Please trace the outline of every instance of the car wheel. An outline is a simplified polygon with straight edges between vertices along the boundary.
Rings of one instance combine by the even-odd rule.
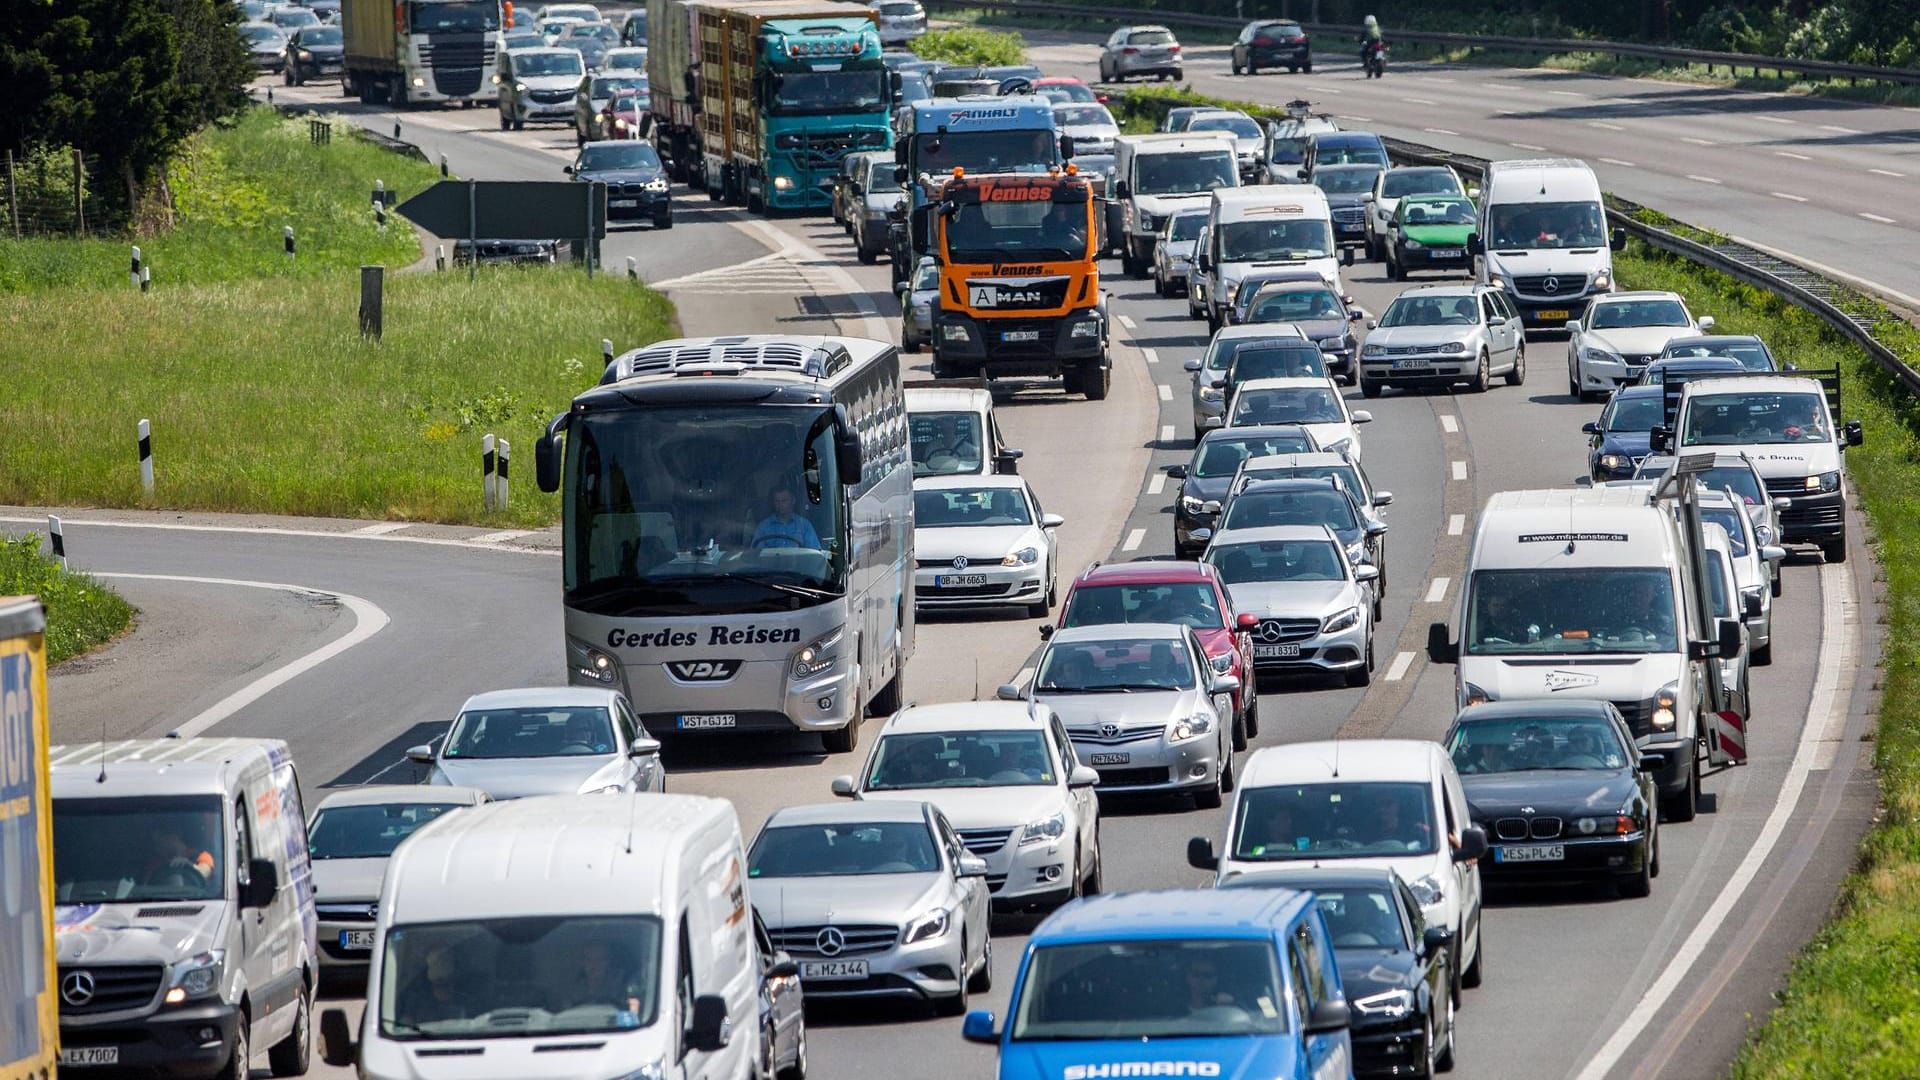
[[[970,983],[963,975],[959,980],[959,989],[953,995],[937,1000],[935,1004],[935,1014],[944,1017],[951,1017],[964,1015],[968,1011]],[[964,970],[964,959],[968,951],[965,937],[963,935],[961,952],[962,958],[962,967]]]
[[[1466,988],[1478,988],[1483,982],[1483,964],[1485,944],[1484,923],[1476,936],[1474,959],[1461,974],[1461,985]]]
[[[524,120],[515,118],[512,122],[512,129],[515,131],[519,131],[524,130],[525,124]]]
[[[1638,872],[1621,876],[1616,880],[1620,895],[1625,898],[1644,898],[1650,896],[1652,884],[1652,860],[1651,851]]]
[[[1490,360],[1487,352],[1484,348],[1480,353],[1474,375],[1468,386],[1469,391],[1476,394],[1486,392],[1490,383]]]
[[[1231,741],[1232,749],[1236,752],[1241,752],[1247,750],[1249,743],[1249,736],[1247,728],[1247,714],[1243,711],[1237,711],[1232,721],[1231,728]]]
[[[294,1027],[284,1040],[269,1049],[269,1064],[273,1077],[296,1077],[305,1075],[309,1069],[312,1046],[310,993],[302,987],[297,999]]]
[[[502,112],[499,117],[500,130],[505,131],[510,130],[511,124],[508,114]]]
[[[1257,673],[1249,671],[1247,675],[1248,683],[1246,693],[1250,693],[1252,697],[1247,709],[1244,720],[1244,727],[1249,740],[1257,737],[1259,729],[1259,698],[1253,683],[1257,681]]]
[[[1235,779],[1232,738],[1228,737],[1221,738],[1220,755],[1221,764],[1220,773],[1220,791],[1228,793],[1233,791],[1235,784]]]
[[[841,729],[822,732],[823,749],[830,754],[851,753],[858,744],[860,718],[855,716]]]
[[[1519,386],[1524,383],[1526,372],[1526,362],[1524,341],[1517,348],[1512,367],[1504,376],[1507,386]]]
[[[1231,74],[1235,76],[1240,76],[1243,72],[1242,66],[1237,59],[1230,60]]]
[[[1750,654],[1750,659],[1753,666],[1770,666],[1772,662],[1771,653],[1771,640],[1766,645],[1753,648]]]
[[[662,230],[671,229],[673,226],[673,219],[670,213],[654,219],[654,228]]]
[[[1660,850],[1660,839],[1657,815],[1651,815],[1649,821],[1650,836],[1649,841],[1650,848],[1649,857],[1652,877],[1658,877],[1661,871]]]
[[[1176,68],[1171,74],[1170,79],[1177,82],[1184,80],[1184,70]]]
[[[1353,688],[1361,688],[1370,685],[1374,663],[1374,646],[1371,633],[1369,633],[1363,666],[1347,671],[1344,675],[1346,686]]]
[[[1300,71],[1307,73],[1311,73],[1313,69],[1312,64],[1309,60],[1301,66]]]
[[[992,940],[989,933],[984,944],[980,966],[967,981],[967,989],[973,993],[988,993],[993,987],[993,961]]]
[[[1384,382],[1379,380],[1371,380],[1363,377],[1360,381],[1360,387],[1364,397],[1370,399],[1378,398],[1384,390]]]
[[[1222,786],[1226,778],[1226,769],[1223,767],[1216,772],[1214,780],[1206,788],[1195,791],[1194,802],[1197,809],[1206,810],[1219,809],[1224,803]]]
[[[1407,280],[1407,272],[1404,262],[1394,256],[1394,252],[1390,250],[1387,255],[1386,259],[1389,276],[1392,280],[1403,282]]]
[[[1844,533],[1840,538],[1821,544],[1821,550],[1824,558],[1827,563],[1837,564],[1847,562],[1847,545]]]
[[[1246,68],[1246,73],[1249,77],[1258,75],[1258,67],[1250,55]]]
[[[1156,268],[1151,275],[1155,292],[1157,296],[1164,298],[1169,295],[1167,286]]]
[[[1451,1072],[1455,1064],[1454,1050],[1457,1009],[1452,993],[1448,993],[1444,1008],[1443,1021],[1440,1027],[1440,1037],[1444,1040],[1435,1055],[1433,1066],[1435,1072]]]
[[[1104,860],[1099,839],[1099,829],[1096,823],[1095,836],[1095,848],[1092,860],[1092,868],[1085,877],[1081,886],[1081,896],[1100,895],[1104,890]]]
[[[1585,400],[1581,392],[1577,366],[1570,356],[1568,371],[1568,382],[1569,394],[1577,403]]]
[[[797,1040],[794,1063],[777,1074],[779,1080],[805,1080],[807,1073],[807,1061],[806,1038],[804,1024],[802,1024]]]
[[[1679,792],[1671,794],[1662,791],[1662,804],[1668,820],[1675,822],[1690,822],[1696,817],[1699,791],[1699,765],[1697,752],[1694,752],[1691,764],[1687,771],[1686,781]],[[1691,753],[1693,748],[1687,748]]]

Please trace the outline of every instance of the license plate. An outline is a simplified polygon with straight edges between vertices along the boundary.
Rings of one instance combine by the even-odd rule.
[[[352,950],[369,950],[373,947],[375,932],[371,930],[344,930],[339,932],[339,947]]]
[[[1124,752],[1110,752],[1106,753],[1091,753],[1091,764],[1095,766],[1108,765],[1122,765],[1130,763],[1130,753]]]
[[[1434,258],[1460,258],[1466,255],[1465,249],[1449,248],[1442,249],[1430,249],[1430,255]]]
[[[1430,370],[1431,364],[1425,359],[1411,359],[1409,360],[1395,360],[1392,364],[1393,370]]]
[[[1006,342],[1037,342],[1039,338],[1039,330],[1019,330],[1002,332],[1001,339]]]
[[[58,1062],[63,1066],[111,1066],[119,1063],[118,1047],[74,1047],[61,1049]]]
[[[1495,861],[1502,863],[1539,862],[1563,861],[1565,857],[1565,845],[1555,845],[1504,846],[1495,848]]]
[[[1265,645],[1254,645],[1253,654],[1256,659],[1295,657],[1300,655],[1300,646],[1297,642],[1289,644]]]
[[[677,717],[677,727],[683,730],[705,730],[734,728],[737,723],[737,714],[685,714]]]
[[[1564,321],[1570,318],[1570,311],[1563,309],[1548,309],[1537,311],[1536,317],[1541,320],[1551,320]]]
[[[987,576],[980,574],[968,574],[964,575],[945,575],[936,577],[935,583],[937,587],[958,587],[981,586],[987,584]]]
[[[638,204],[638,199],[616,199],[608,201],[611,208],[636,208]]]
[[[864,960],[847,960],[843,961],[806,961],[801,964],[800,976],[803,982],[811,980],[818,981],[851,980],[865,979],[869,976],[868,962]]]

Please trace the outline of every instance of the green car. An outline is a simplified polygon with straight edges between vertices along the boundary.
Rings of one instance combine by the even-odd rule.
[[[1467,249],[1467,238],[1475,229],[1476,204],[1464,197],[1440,195],[1402,197],[1388,228],[1386,255],[1389,274],[1395,280],[1405,280],[1410,271],[1432,269],[1472,270],[1472,258]]]

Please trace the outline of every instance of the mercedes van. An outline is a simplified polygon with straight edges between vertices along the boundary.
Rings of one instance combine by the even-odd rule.
[[[1179,210],[1206,206],[1209,195],[1216,189],[1235,187],[1240,182],[1234,142],[1226,131],[1200,134],[1168,133],[1122,136],[1115,143],[1114,183],[1108,227],[1110,236],[1120,237],[1124,273],[1142,277],[1150,267],[1156,242],[1168,218]]]
[[[1598,180],[1584,161],[1569,159],[1493,161],[1486,168],[1475,232],[1468,237],[1468,250],[1475,258],[1477,281],[1501,285],[1513,297],[1527,330],[1560,330],[1570,320],[1580,319],[1592,297],[1612,291],[1614,285],[1611,253],[1625,247],[1625,231],[1609,228]]]
[[[1255,271],[1294,267],[1317,272],[1338,295],[1346,295],[1340,279],[1331,214],[1325,193],[1311,185],[1258,185],[1213,192],[1204,246],[1198,250],[1198,279],[1203,282],[1205,308],[1210,329],[1218,329],[1235,300],[1242,279]]]

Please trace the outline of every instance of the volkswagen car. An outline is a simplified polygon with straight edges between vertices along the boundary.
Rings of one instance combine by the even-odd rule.
[[[1057,595],[1056,531],[1065,521],[1058,515],[1045,513],[1029,485],[1018,475],[923,476],[914,481],[915,605],[923,609],[1020,605],[1033,617],[1046,617]]]
[[[1421,286],[1400,293],[1384,311],[1361,350],[1359,370],[1362,395],[1373,398],[1390,387],[1416,385],[1445,386],[1464,382],[1471,392],[1484,392],[1497,374],[1509,385],[1521,385],[1526,375],[1525,338],[1520,314],[1502,288],[1495,286],[1462,284]]]
[[[468,698],[442,740],[408,749],[407,759],[428,768],[428,784],[479,788],[496,800],[554,794],[664,791],[664,770],[659,759],[660,742],[646,735],[624,696],[617,691],[584,687],[539,687],[482,693]]]
[[[1238,612],[1256,616],[1259,622],[1250,632],[1255,670],[1340,675],[1350,687],[1369,685],[1374,664],[1373,620],[1369,616],[1371,586],[1379,574],[1375,566],[1351,563],[1337,538],[1323,525],[1293,526],[1217,532],[1203,559],[1217,568],[1233,594]]]

